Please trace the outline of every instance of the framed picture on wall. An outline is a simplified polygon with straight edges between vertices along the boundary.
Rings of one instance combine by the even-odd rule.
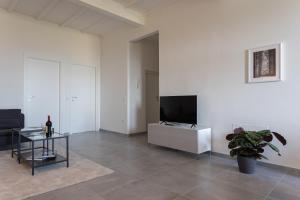
[[[277,43],[279,44],[275,44],[258,48],[256,48],[248,50],[248,83],[270,82],[275,81],[282,81],[282,72],[283,68],[282,59],[282,43]]]

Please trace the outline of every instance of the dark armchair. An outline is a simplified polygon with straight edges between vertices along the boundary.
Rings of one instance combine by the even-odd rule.
[[[24,114],[22,114],[20,109],[0,109],[0,150],[2,150],[9,149],[11,144],[11,132],[3,132],[3,130],[15,128],[24,128]]]

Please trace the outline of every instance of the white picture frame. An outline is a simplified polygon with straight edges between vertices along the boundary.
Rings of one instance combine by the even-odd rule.
[[[274,44],[262,47],[250,49],[248,51],[248,83],[258,83],[267,82],[282,81],[283,79],[283,44],[282,42],[280,43]]]

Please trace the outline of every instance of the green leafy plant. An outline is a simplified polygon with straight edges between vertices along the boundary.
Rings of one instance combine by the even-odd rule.
[[[227,135],[226,138],[229,142],[228,147],[230,150],[230,156],[235,157],[233,156],[238,156],[251,157],[257,159],[269,159],[263,155],[261,154],[264,152],[264,148],[268,146],[269,147],[273,150],[280,156],[281,156],[279,150],[275,145],[270,142],[272,142],[274,137],[273,136],[281,142],[281,144],[286,145],[287,143],[285,138],[280,134],[275,132],[271,132],[270,130],[254,131],[246,131],[242,128],[236,128],[233,133]]]

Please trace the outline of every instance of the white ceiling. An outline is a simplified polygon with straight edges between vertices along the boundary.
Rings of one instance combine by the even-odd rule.
[[[108,32],[115,31],[122,28],[133,28],[138,25],[131,23],[127,21],[95,8],[84,4],[76,0],[0,0],[0,7],[10,12],[14,12],[32,17],[38,20],[46,21],[85,32],[97,35],[102,35]],[[172,0],[111,0],[113,1],[121,6],[123,10],[133,11],[143,15],[161,5],[171,1]]]
[[[142,13],[146,14],[152,10],[157,8],[159,7],[166,6],[175,1],[173,0],[114,0],[114,1],[119,3],[123,5],[124,7],[132,9]]]

